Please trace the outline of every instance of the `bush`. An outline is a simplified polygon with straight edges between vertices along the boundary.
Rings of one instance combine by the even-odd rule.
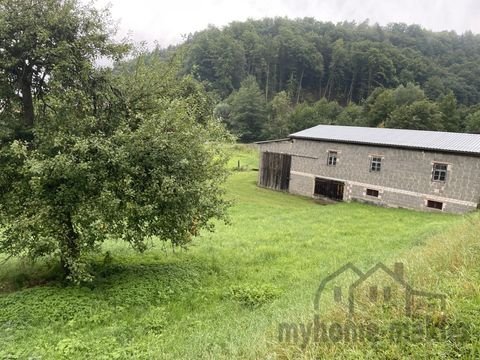
[[[228,294],[230,298],[240,303],[241,305],[254,308],[254,307],[258,307],[275,299],[280,295],[280,291],[276,288],[271,285],[240,285],[230,286]]]

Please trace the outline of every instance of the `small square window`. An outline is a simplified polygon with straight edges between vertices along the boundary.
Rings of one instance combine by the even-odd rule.
[[[379,192],[378,190],[370,189],[366,189],[366,195],[379,198]]]
[[[444,164],[434,163],[433,166],[432,177],[432,181],[446,182],[447,174],[448,165]]]
[[[427,203],[427,207],[430,208],[441,210],[443,210],[443,204],[444,203],[435,201],[431,200],[428,200]]]
[[[327,165],[330,166],[336,166],[337,162],[337,152],[331,151],[329,151],[328,156]]]
[[[370,167],[370,171],[376,172],[380,172],[381,171],[382,159],[381,157],[372,157]]]

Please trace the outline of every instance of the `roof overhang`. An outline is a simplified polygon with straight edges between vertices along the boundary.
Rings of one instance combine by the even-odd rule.
[[[363,141],[339,140],[336,139],[322,138],[315,137],[315,138],[291,135],[288,139],[283,140],[289,140],[293,139],[323,142],[348,144],[370,146],[382,148],[393,148],[417,151],[454,154],[475,157],[480,157],[480,153],[476,152],[458,151],[454,150],[442,149],[436,149],[424,147],[410,146],[405,145],[385,144],[380,144],[371,142]]]

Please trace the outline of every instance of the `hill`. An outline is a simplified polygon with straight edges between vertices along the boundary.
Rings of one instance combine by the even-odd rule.
[[[156,49],[151,55],[165,58],[174,53],[184,54],[184,71],[203,83],[220,104],[216,112],[244,142],[281,136],[304,127],[321,123],[331,123],[418,129],[478,132],[480,128],[480,36],[469,32],[458,34],[454,32],[431,32],[419,26],[396,23],[384,26],[344,22],[335,24],[308,18],[291,20],[286,18],[268,18],[232,23],[221,29],[213,26],[189,36],[183,45],[166,49]]]

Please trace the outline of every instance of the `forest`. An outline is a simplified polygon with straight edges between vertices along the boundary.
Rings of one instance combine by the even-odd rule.
[[[334,124],[480,133],[480,36],[471,32],[460,34],[453,32],[433,32],[416,25],[397,23],[381,26],[377,24],[345,22],[336,24],[311,19],[266,18],[232,23],[223,28],[211,26],[204,30],[187,36],[184,43],[164,49],[158,48],[152,51],[150,56],[166,59],[175,54],[183,58],[183,73],[201,81],[216,101],[215,113],[241,141],[246,142],[281,137],[299,129],[319,124]]]

